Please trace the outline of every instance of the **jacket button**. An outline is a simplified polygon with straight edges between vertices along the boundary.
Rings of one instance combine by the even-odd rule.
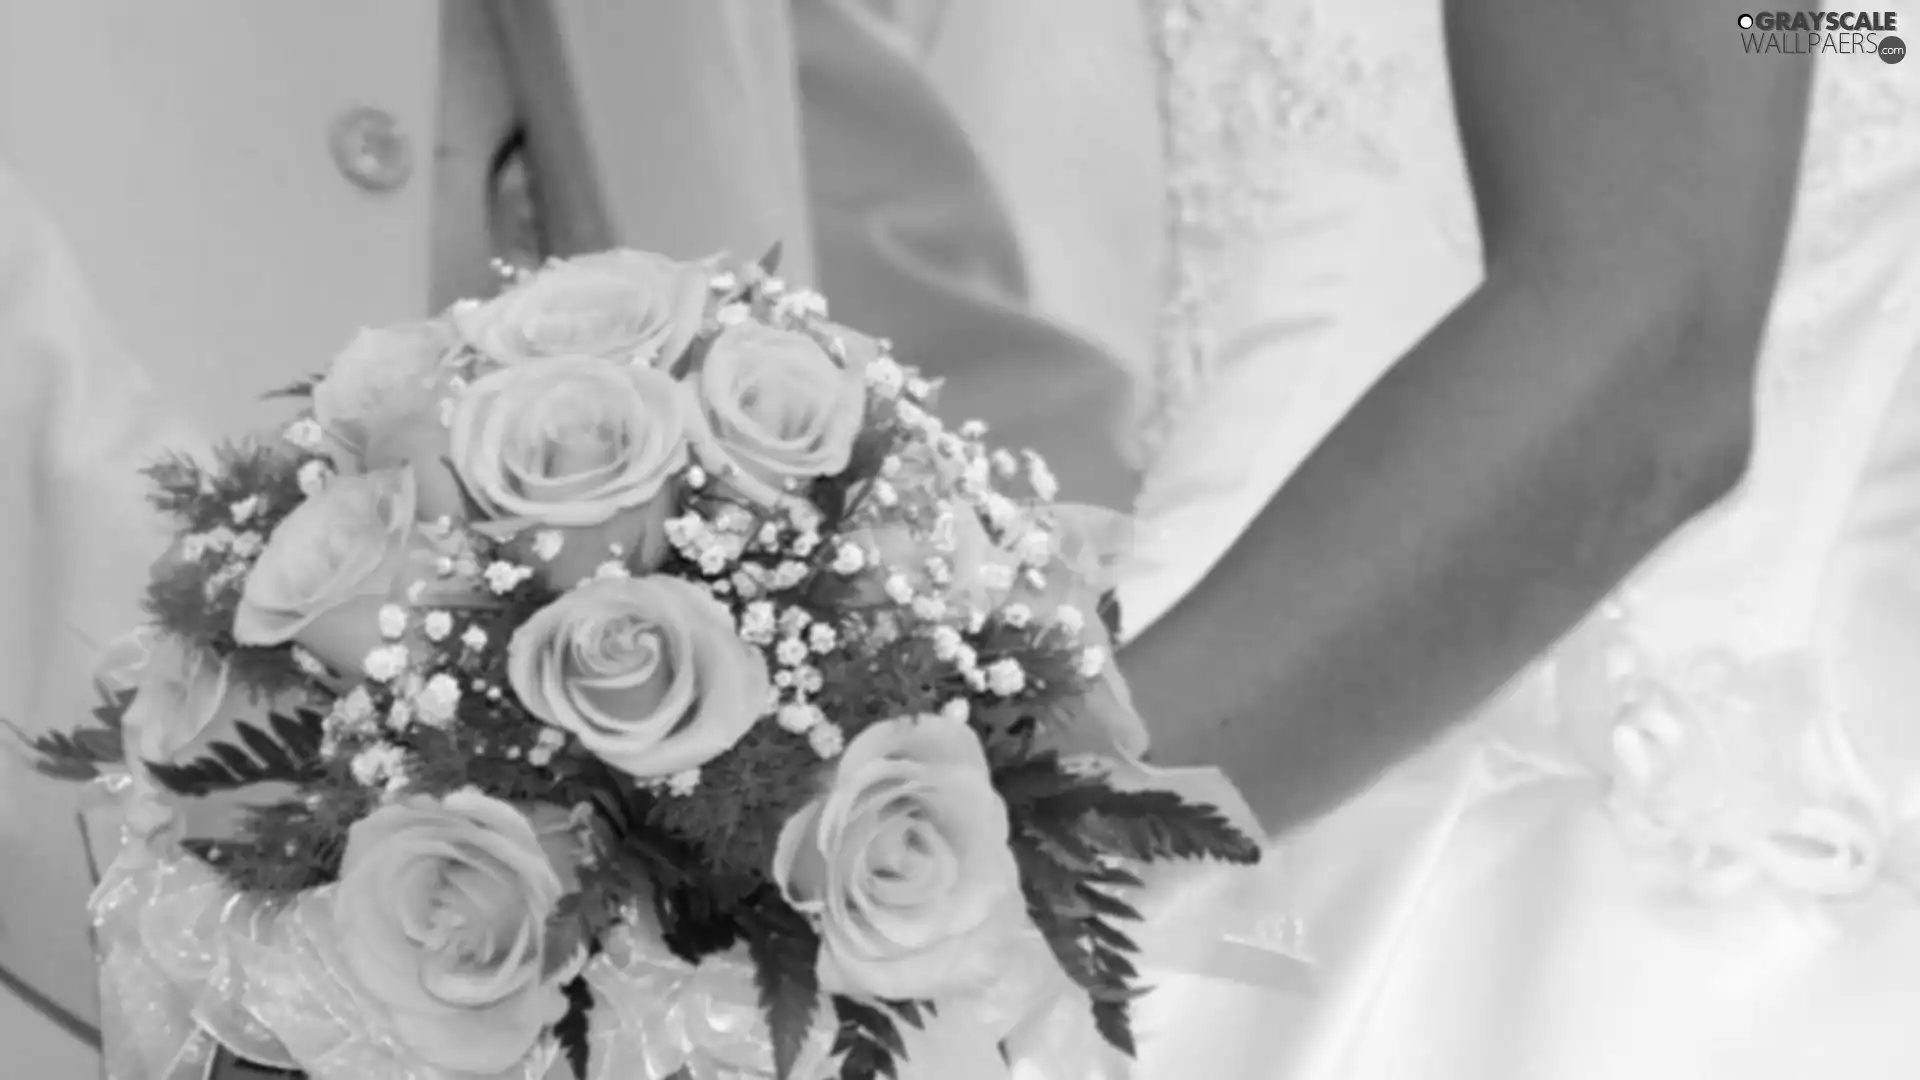
[[[400,130],[398,122],[391,114],[379,109],[363,107],[353,109],[341,115],[334,124],[330,136],[330,149],[337,168],[349,180],[367,191],[384,192],[396,190],[406,183],[412,173],[413,157],[410,141]]]

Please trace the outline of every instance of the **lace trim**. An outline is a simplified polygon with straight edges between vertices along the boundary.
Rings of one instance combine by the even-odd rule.
[[[1373,167],[1386,167],[1381,140],[1366,133],[1379,130],[1398,82],[1393,64],[1363,61],[1354,41],[1322,30],[1310,6],[1273,0],[1147,0],[1160,78],[1160,107],[1167,173],[1168,268],[1156,363],[1140,428],[1141,461],[1148,462],[1209,372],[1219,352],[1220,310],[1249,255],[1265,249],[1272,213],[1285,195],[1291,174],[1324,163],[1326,153],[1355,155]]]

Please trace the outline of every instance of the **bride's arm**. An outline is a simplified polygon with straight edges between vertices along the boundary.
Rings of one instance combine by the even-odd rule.
[[[1449,0],[1447,34],[1458,119],[1482,222],[1486,282],[1405,356],[1352,411],[1265,508],[1208,579],[1121,656],[1146,716],[1157,719],[1156,756],[1170,763],[1223,763],[1269,823],[1282,829],[1322,811],[1464,714],[1575,622],[1666,536],[1731,489],[1743,472],[1751,438],[1753,369],[1790,211],[1809,80],[1806,57],[1742,53],[1735,0]]]

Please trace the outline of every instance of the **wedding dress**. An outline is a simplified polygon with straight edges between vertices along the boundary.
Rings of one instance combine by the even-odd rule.
[[[1799,202],[1761,364],[1756,454],[1740,491],[1671,540],[1604,609],[1520,677],[1484,714],[1274,850],[1275,912],[1302,920],[1322,978],[1312,996],[1189,977],[1166,978],[1139,1010],[1143,1076],[1303,1080],[1747,1080],[1909,1077],[1920,1065],[1920,519],[1920,69],[1864,55],[1820,56]],[[1159,45],[1171,210],[1168,305],[1147,408],[1150,464],[1139,508],[1147,539],[1121,597],[1136,632],[1202,576],[1298,462],[1393,360],[1476,283],[1479,255],[1451,112],[1436,0],[1169,0],[1148,5]],[[1808,63],[1806,56],[1753,56],[1752,63]]]

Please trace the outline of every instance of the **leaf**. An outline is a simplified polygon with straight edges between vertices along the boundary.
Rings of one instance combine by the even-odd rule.
[[[1212,806],[1186,802],[1174,793],[1162,790],[1120,791],[1102,787],[1092,813],[1100,821],[1102,837],[1116,853],[1133,860],[1147,862],[1174,859],[1214,859],[1246,866],[1259,862],[1261,846],[1230,823]]]
[[[777,241],[757,260],[757,264],[762,271],[769,275],[775,274],[782,260],[783,254],[783,241]]]
[[[269,391],[261,395],[261,400],[266,401],[281,399],[311,399],[314,390],[324,377],[323,375],[313,375],[277,389]]]
[[[208,754],[184,764],[148,762],[148,768],[158,783],[177,794],[191,798],[272,781],[300,785],[320,780],[326,772],[318,753],[323,738],[324,718],[316,711],[301,708],[292,715],[274,713],[268,720],[269,733],[244,723],[238,724],[238,735],[246,750],[227,743],[213,743]]]
[[[835,995],[832,1000],[838,1022],[833,1051],[841,1057],[840,1080],[875,1080],[879,1077],[895,1078],[898,1072],[897,1059],[906,1056],[904,1042],[891,1018],[879,1008],[848,997]]]
[[[31,755],[35,771],[50,778],[69,781],[87,781],[101,775],[101,766],[119,766],[124,764],[123,716],[137,692],[132,689],[102,691],[100,703],[91,711],[97,726],[77,728],[69,732],[51,732],[33,737],[10,721],[0,719],[0,724],[9,729]]]
[[[817,966],[820,941],[811,924],[769,889],[757,894],[741,921],[748,950],[756,968],[761,1001],[772,1037],[777,1080],[789,1080],[807,1040],[819,1002]]]
[[[1122,636],[1123,614],[1120,602],[1116,591],[1109,590],[1100,597],[1097,603],[1097,614],[1110,637],[1117,640]]]
[[[590,1013],[594,1005],[592,989],[583,975],[575,978],[563,987],[568,1004],[568,1011],[554,1027],[553,1031],[575,1076],[583,1080],[587,1077],[590,1055]]]

